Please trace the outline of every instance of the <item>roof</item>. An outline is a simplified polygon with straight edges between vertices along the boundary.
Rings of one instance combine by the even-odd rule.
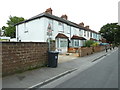
[[[73,35],[71,39],[83,40],[87,40],[85,38],[74,35]]]
[[[51,19],[53,19],[57,21],[59,21],[74,27],[80,28],[79,26],[72,23],[69,20],[65,20],[66,19],[61,18],[54,15],[51,15],[51,14],[47,13],[44,12],[44,13],[39,14],[27,20],[21,22],[14,25],[17,25],[24,23],[34,20],[34,19],[41,18],[41,17],[46,17]],[[82,27],[81,28],[82,28]]]
[[[59,34],[55,37],[58,38],[63,38],[67,39],[69,38],[65,35],[61,33],[57,33]]]
[[[97,41],[96,39],[90,38],[90,40]]]
[[[102,41],[100,38],[99,41]]]
[[[44,12],[42,13],[37,15],[31,18],[16,24],[15,25],[15,26],[20,24],[28,22],[38,18],[46,17],[54,20],[59,21],[71,26],[82,29],[89,31],[91,31],[95,33],[98,33],[90,29],[88,29],[75,23],[68,20],[66,20],[60,17],[53,15],[52,15],[48,13]]]

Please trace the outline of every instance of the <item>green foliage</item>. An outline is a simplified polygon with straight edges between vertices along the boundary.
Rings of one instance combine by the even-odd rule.
[[[14,17],[10,16],[9,19],[6,24],[9,26],[3,26],[2,29],[6,31],[4,32],[5,36],[12,37],[10,38],[15,38],[15,34],[16,34],[15,30],[16,30],[14,25],[25,20],[23,17],[19,17],[13,16]]]
[[[87,40],[85,43],[85,47],[89,47],[95,42],[91,40]]]
[[[97,46],[100,44],[98,42],[94,42],[91,46],[94,46],[92,47]]]
[[[2,30],[1,28],[0,31],[0,35],[1,37]]]
[[[99,31],[104,38],[111,43],[118,44],[120,44],[120,25],[117,24],[119,23],[109,23],[111,24],[107,24],[102,27],[100,31]]]

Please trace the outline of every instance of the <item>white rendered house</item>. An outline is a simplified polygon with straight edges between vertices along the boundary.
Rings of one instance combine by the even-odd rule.
[[[57,41],[56,42],[56,50],[60,50],[61,52],[66,53],[69,47],[78,47],[83,46],[85,40],[89,40],[91,38],[95,39],[99,41],[100,37],[98,33],[94,31],[89,29],[89,26],[85,27],[84,28],[84,23],[77,24],[70,21],[68,19],[67,15],[63,15],[60,17],[59,17],[52,15],[52,9],[50,8],[45,11],[45,12],[35,16],[29,19],[24,21],[17,24],[16,25],[16,37],[17,41],[26,42],[48,42],[49,39]]]

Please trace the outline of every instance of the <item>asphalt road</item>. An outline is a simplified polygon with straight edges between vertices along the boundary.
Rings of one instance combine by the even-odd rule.
[[[101,58],[101,60],[97,63],[92,66],[81,72],[78,70],[57,80],[54,81],[44,86],[40,87],[41,88],[118,88],[118,51],[119,50],[115,51],[109,54],[103,58]],[[94,63],[98,61],[99,59],[96,61],[92,63]]]

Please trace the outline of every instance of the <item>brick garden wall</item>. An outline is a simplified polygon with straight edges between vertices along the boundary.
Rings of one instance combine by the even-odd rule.
[[[44,42],[1,42],[2,44],[2,76],[7,76],[5,75],[13,74],[17,72],[21,72],[32,69],[41,67],[46,65],[48,61],[47,62],[48,58],[48,43]],[[56,45],[51,45],[53,51],[55,48],[54,46]]]
[[[83,47],[79,48],[79,56],[83,57],[84,56],[89,55],[93,53],[99,52],[105,50],[105,46],[97,46],[95,47]]]
[[[79,56],[83,57],[84,56],[89,55],[93,53],[93,48],[91,47],[81,47],[83,48],[79,48]]]
[[[99,52],[105,50],[105,46],[98,46],[94,47],[94,52]]]

